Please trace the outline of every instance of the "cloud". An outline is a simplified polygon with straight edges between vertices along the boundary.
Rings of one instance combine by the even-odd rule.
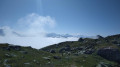
[[[46,37],[45,34],[46,36],[46,31],[48,31],[44,28],[46,27],[49,28],[53,28],[56,24],[56,23],[55,19],[49,16],[41,16],[37,14],[33,13],[31,14],[30,14],[24,17],[19,19],[17,23],[19,23],[15,26],[19,29],[12,29],[8,26],[4,26],[0,28],[1,29],[2,29],[4,34],[5,34],[4,36],[0,36],[0,43],[8,43],[17,45],[26,46],[32,46],[33,48],[37,48],[37,49],[50,45],[65,41],[75,41],[79,39],[77,38],[72,37],[66,38],[58,38]],[[18,36],[19,35],[21,36]]]
[[[33,13],[28,15],[29,15],[18,20],[17,24],[18,23],[19,27],[22,29],[23,32],[23,29],[25,30],[25,33],[34,34],[35,36],[36,34],[42,34],[44,33],[47,32],[45,31],[45,27],[47,27],[47,28],[53,28],[55,25],[56,24],[55,20],[52,17],[49,16],[39,16],[38,14]],[[24,28],[22,29],[22,28]]]

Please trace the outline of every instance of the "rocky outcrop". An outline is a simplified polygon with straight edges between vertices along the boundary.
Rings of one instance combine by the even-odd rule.
[[[62,53],[66,51],[71,51],[71,47],[68,45],[66,45],[66,46],[60,49],[59,52],[60,53]]]
[[[98,50],[97,54],[102,57],[108,60],[113,61],[120,63],[120,52],[117,48],[107,47],[106,48],[102,48]]]
[[[15,50],[19,51],[21,48],[21,46],[9,44],[7,43],[2,43],[0,44],[0,48],[2,48],[2,49],[10,51],[11,50]]]
[[[95,49],[89,49],[84,52],[86,54],[91,54],[95,52]]]

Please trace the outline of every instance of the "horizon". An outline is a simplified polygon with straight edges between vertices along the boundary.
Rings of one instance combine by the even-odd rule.
[[[119,32],[120,26],[120,12],[120,1],[118,0],[102,0],[98,1],[94,0],[85,0],[87,1],[81,0],[19,0],[21,1],[15,0],[1,0],[0,3],[0,29],[3,29],[3,33],[1,35],[0,33],[0,39],[1,37],[0,43],[9,43],[23,45],[28,45],[32,46],[36,48],[40,48],[49,45],[65,41],[75,41],[79,39],[75,37],[71,38],[72,37],[66,38],[51,38],[44,36],[48,33],[67,34],[73,35],[71,34],[77,35],[77,34],[85,36],[94,36],[98,35],[107,36],[111,35],[120,34],[120,30]],[[22,37],[16,35],[26,35]],[[5,36],[1,36],[4,32]],[[38,45],[41,44],[43,45]]]

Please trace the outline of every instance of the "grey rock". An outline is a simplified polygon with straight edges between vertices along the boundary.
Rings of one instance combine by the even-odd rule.
[[[10,65],[5,65],[5,67],[13,67]]]
[[[10,58],[13,57],[9,54],[5,54],[6,57]]]
[[[79,56],[79,54],[78,53],[74,53],[75,56]]]
[[[59,56],[53,56],[54,59],[61,59],[61,57]]]
[[[52,49],[51,48],[50,53],[56,53],[56,51]]]
[[[7,65],[8,59],[5,59],[3,63],[5,65]]]
[[[46,60],[49,60],[50,62],[50,58],[48,57],[42,57]]]
[[[29,65],[31,63],[25,63],[23,64]]]
[[[110,47],[105,47],[107,48],[102,48],[98,50],[97,54],[104,58],[108,60],[113,61],[120,63],[120,53],[119,49]]]
[[[11,67],[11,65],[10,64],[6,64],[8,63],[8,59],[5,59],[3,63],[5,67]]]
[[[91,54],[95,52],[95,50],[94,49],[91,49],[87,50],[83,53],[87,54]]]

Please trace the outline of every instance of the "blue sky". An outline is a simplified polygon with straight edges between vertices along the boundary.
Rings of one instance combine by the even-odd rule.
[[[64,33],[68,33],[73,34],[78,33],[82,35],[89,35],[91,36],[99,34],[102,35],[107,36],[105,35],[119,34],[120,32],[120,1],[118,0],[0,0],[0,26],[8,26],[14,29],[16,29],[17,23],[16,23],[20,18],[24,17],[29,14],[34,13],[35,13],[41,16],[49,16],[55,19],[56,23],[56,24],[55,28],[49,29],[46,25],[47,32]]]

